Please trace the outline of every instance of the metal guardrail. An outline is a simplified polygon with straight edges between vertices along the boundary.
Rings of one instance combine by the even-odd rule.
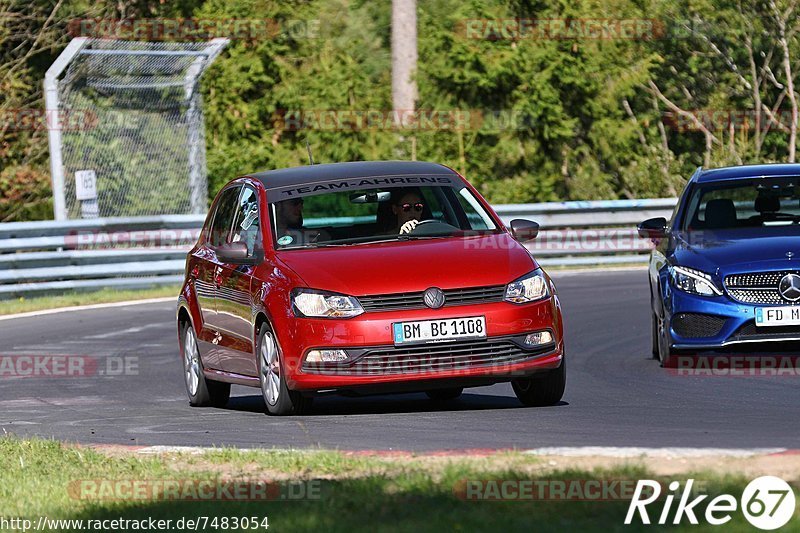
[[[0,299],[74,290],[138,288],[166,284],[177,284],[182,280],[186,253],[196,240],[205,217],[196,215],[170,215],[152,217],[10,223],[0,224]],[[645,263],[650,243],[638,237],[634,226],[644,219],[660,216],[669,217],[677,199],[665,199],[559,202],[532,204],[507,204],[494,207],[506,225],[514,218],[526,218],[540,222],[541,234],[527,245],[543,266],[577,266]]]

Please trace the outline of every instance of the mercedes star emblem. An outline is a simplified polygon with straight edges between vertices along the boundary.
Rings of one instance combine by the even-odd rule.
[[[779,292],[786,300],[794,302],[795,301],[800,300],[800,275],[794,274],[787,274],[779,281]]]
[[[446,298],[442,290],[436,287],[432,287],[427,289],[424,293],[424,302],[429,308],[436,309],[441,308],[445,303]],[[800,279],[798,279],[798,287],[800,287]]]

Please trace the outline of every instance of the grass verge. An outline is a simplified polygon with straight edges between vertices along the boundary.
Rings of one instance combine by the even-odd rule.
[[[633,463],[606,469],[547,468],[540,458],[509,451],[485,457],[382,457],[323,451],[240,451],[225,449],[198,456],[175,454],[148,456],[65,446],[52,440],[0,438],[0,517],[25,517],[36,523],[41,515],[53,519],[90,520],[172,520],[173,530],[178,520],[208,518],[197,530],[231,530],[232,517],[268,517],[269,531],[415,531],[571,531],[627,531],[653,528],[623,525],[629,498],[582,501],[560,499],[512,501],[468,501],[459,490],[467,480],[556,481],[583,480],[608,481],[659,478],[665,486],[673,479],[695,478],[709,495],[728,493],[738,498],[749,480],[738,474],[695,472],[667,479],[655,476],[644,467]],[[198,482],[219,485],[229,481],[277,483],[279,489],[258,500],[197,501],[152,497],[149,489],[179,484],[182,498],[192,497]],[[738,510],[724,527],[726,531],[752,530]],[[699,526],[684,524],[678,528],[696,531],[720,531],[702,519]],[[650,507],[652,519],[657,520],[663,506],[663,499]],[[77,531],[76,523],[57,527],[50,523],[52,531]],[[264,531],[261,521],[238,530]],[[126,530],[108,523],[105,530]],[[133,481],[149,490],[131,489]],[[797,516],[788,529],[798,530]],[[221,527],[223,516],[229,519],[227,528]],[[214,516],[218,521],[216,529],[211,526]]]
[[[174,296],[176,300],[181,288],[177,285],[167,285],[145,289],[133,289],[127,290],[105,289],[89,292],[73,292],[57,295],[26,298],[19,298],[0,301],[0,315],[5,315],[45,310],[66,307],[120,302]]]

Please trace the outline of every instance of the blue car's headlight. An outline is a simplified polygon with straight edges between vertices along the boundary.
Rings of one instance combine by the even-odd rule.
[[[723,293],[716,285],[710,275],[700,271],[684,267],[675,266],[670,269],[671,275],[676,288],[687,293],[704,296],[717,296]]]
[[[537,269],[521,277],[507,285],[504,300],[513,303],[527,303],[543,299],[548,296],[547,282],[541,269]]]
[[[302,317],[335,318],[350,318],[362,314],[364,310],[357,298],[351,296],[308,289],[294,289],[292,296],[292,303],[296,315]]]

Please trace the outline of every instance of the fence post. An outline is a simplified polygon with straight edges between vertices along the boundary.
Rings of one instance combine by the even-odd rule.
[[[88,37],[79,37],[72,40],[46,72],[44,81],[45,103],[45,123],[48,129],[48,139],[50,154],[51,181],[53,190],[54,216],[55,220],[67,220],[67,215],[65,193],[65,181],[62,151],[61,125],[59,113],[58,78],[72,60],[88,42]]]

